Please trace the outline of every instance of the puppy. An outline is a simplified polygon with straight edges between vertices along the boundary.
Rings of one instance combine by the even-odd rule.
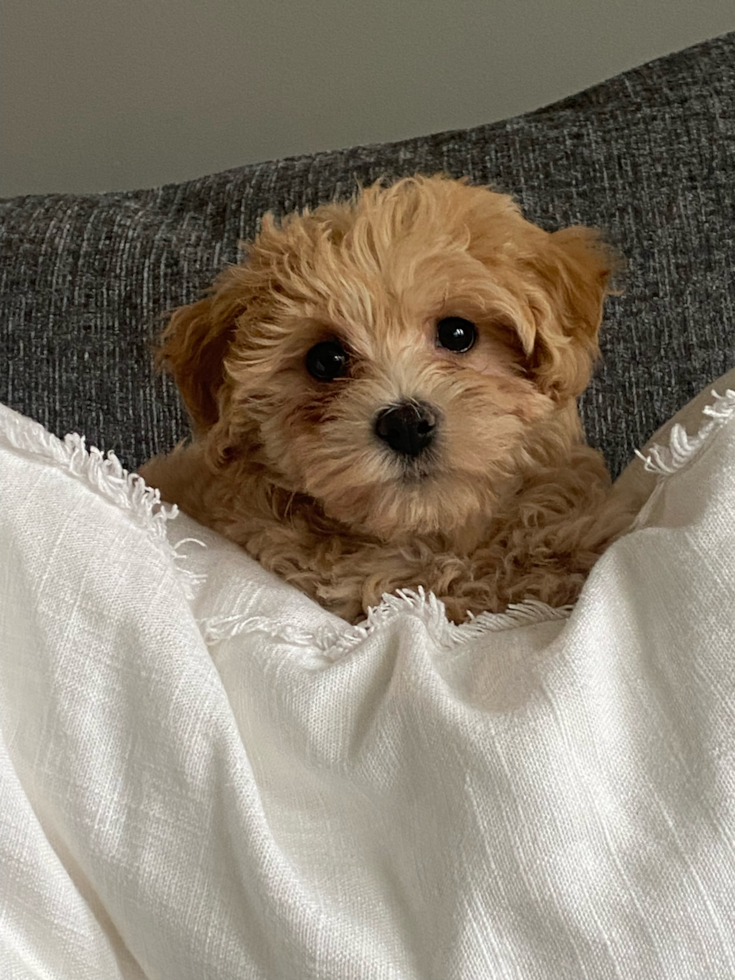
[[[192,420],[193,441],[145,464],[140,475],[191,516],[241,545],[264,565],[348,621],[357,621],[388,592],[420,585],[438,595],[454,622],[486,610],[496,612],[530,597],[556,606],[573,602],[595,560],[628,526],[631,515],[612,497],[603,458],[585,444],[576,406],[598,353],[598,330],[614,260],[594,230],[576,225],[550,234],[525,220],[510,197],[448,178],[418,176],[366,189],[348,203],[331,203],[277,222],[268,214],[243,263],[224,269],[205,298],[174,311],[163,337],[158,362],[173,375]]]

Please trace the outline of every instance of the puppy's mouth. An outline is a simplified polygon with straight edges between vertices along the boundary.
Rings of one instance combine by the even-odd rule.
[[[396,461],[400,469],[398,480],[402,485],[413,486],[425,483],[434,475],[436,468],[436,455],[432,452],[426,451],[418,458],[401,458]]]

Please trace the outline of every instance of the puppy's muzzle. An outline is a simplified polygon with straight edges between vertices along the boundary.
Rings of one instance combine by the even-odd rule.
[[[410,457],[418,457],[433,441],[436,428],[436,416],[426,404],[413,401],[404,401],[378,413],[375,418],[374,429],[377,436],[398,454]]]

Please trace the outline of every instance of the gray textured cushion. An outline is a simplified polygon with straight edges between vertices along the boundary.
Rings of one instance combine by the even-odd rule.
[[[550,229],[576,221],[602,226],[629,259],[624,294],[609,301],[603,340],[604,361],[582,404],[589,440],[603,450],[613,471],[618,472],[638,445],[704,385],[735,364],[733,187],[735,126],[735,32],[630,71],[581,94],[519,118],[469,130],[253,165],[154,190],[86,196],[54,195],[25,197],[3,202],[0,253],[0,400],[35,418],[55,432],[81,431],[91,443],[115,450],[129,468],[172,445],[186,430],[185,419],[171,384],[152,375],[149,346],[165,309],[193,299],[225,262],[237,260],[237,239],[251,237],[264,210],[286,211],[352,193],[354,181],[440,170],[492,184],[515,195],[529,218]]]

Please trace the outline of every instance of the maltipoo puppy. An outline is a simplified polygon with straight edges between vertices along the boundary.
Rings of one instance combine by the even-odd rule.
[[[550,234],[525,220],[510,197],[460,181],[416,176],[387,186],[373,185],[347,203],[333,203],[276,221],[268,214],[243,263],[224,269],[205,298],[175,311],[163,335],[159,362],[173,375],[192,420],[193,441],[146,463],[140,474],[169,501],[239,544],[261,563],[348,621],[357,621],[388,592],[421,586],[440,597],[453,621],[533,597],[555,606],[573,602],[597,557],[629,525],[630,515],[611,495],[604,461],[584,440],[575,402],[590,378],[613,259],[594,230],[576,225]]]

